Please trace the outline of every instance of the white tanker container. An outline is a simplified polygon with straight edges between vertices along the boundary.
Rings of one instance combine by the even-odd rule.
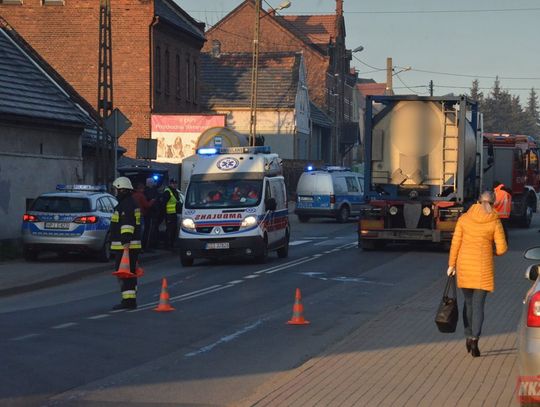
[[[398,185],[404,189],[430,189],[429,195],[438,195],[444,189],[455,186],[458,163],[458,135],[459,131],[458,112],[447,108],[442,103],[418,101],[400,101],[379,121],[373,126],[371,156],[372,184],[391,184]],[[464,143],[463,170],[467,175],[476,164],[477,141],[474,130],[468,120],[464,124]]]
[[[374,249],[394,241],[413,241],[450,242],[458,218],[478,196],[481,187],[482,175],[481,159],[482,149],[481,122],[476,103],[465,97],[373,96],[367,98],[365,121],[365,147],[364,192],[368,202],[362,210],[358,229],[360,246],[365,249]]]

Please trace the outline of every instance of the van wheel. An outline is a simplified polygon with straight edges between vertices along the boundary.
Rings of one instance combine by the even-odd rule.
[[[193,266],[194,262],[194,259],[190,257],[187,257],[181,254],[180,257],[181,265],[184,267],[189,267]]]
[[[285,245],[277,249],[277,254],[279,258],[288,258],[289,244],[290,237],[289,239],[289,235],[287,232],[286,238]]]
[[[263,248],[263,252],[255,257],[255,261],[260,264],[262,264],[266,262],[268,257],[268,243],[267,236],[265,236],[264,239]]]
[[[345,205],[341,207],[338,213],[336,218],[339,223],[345,223],[349,220],[350,212],[349,208]]]
[[[36,261],[39,255],[39,253],[37,250],[33,250],[29,248],[26,246],[24,246],[23,249],[23,258],[27,261]]]
[[[305,215],[298,215],[298,218],[301,223],[305,223],[309,222],[310,218],[309,216]]]

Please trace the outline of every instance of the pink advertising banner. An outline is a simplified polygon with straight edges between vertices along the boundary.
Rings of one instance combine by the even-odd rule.
[[[152,115],[151,121],[152,125],[152,138],[158,140],[156,161],[160,162],[181,163],[184,158],[193,155],[197,146],[197,142],[202,132],[213,127],[225,127],[225,115],[170,115]]]

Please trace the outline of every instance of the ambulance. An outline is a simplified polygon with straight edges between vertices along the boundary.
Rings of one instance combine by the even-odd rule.
[[[219,258],[229,256],[245,256],[250,257],[261,263],[265,262],[270,251],[277,251],[278,258],[287,258],[290,235],[290,227],[288,218],[287,195],[283,175],[281,159],[276,154],[272,154],[268,146],[256,147],[200,148],[197,152],[197,160],[194,162],[183,208],[181,226],[179,234],[181,264],[186,267],[193,265],[195,258]]]

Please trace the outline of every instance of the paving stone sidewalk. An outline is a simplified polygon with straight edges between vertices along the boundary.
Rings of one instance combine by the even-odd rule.
[[[453,334],[442,334],[437,331],[433,318],[446,282],[443,277],[433,285],[399,306],[387,309],[322,355],[312,359],[296,369],[279,375],[271,383],[267,383],[241,405],[248,406],[478,406],[511,406],[518,405],[514,392],[517,378],[516,331],[524,295],[530,285],[523,276],[527,261],[522,259],[522,250],[515,250],[496,260],[496,292],[488,295],[483,334],[480,341],[481,358],[472,358],[465,349],[461,316],[462,298],[459,292],[460,319],[457,332]]]

